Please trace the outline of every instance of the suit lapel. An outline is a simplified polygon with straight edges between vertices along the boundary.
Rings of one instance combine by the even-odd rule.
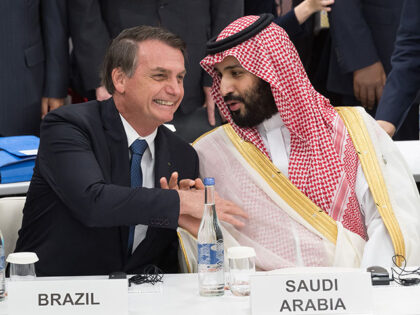
[[[171,159],[170,149],[171,147],[167,137],[165,128],[167,128],[163,126],[159,126],[157,134],[155,140],[155,187],[160,188],[160,183],[159,181],[161,177],[165,177],[169,180],[171,173],[175,170]]]
[[[127,139],[119,114],[111,97],[109,100],[102,102],[102,119],[105,133],[107,137],[108,151],[110,155],[111,165],[111,180],[113,184],[125,186],[130,186],[129,169],[129,159]]]
[[[173,163],[171,161],[171,155],[170,144],[167,137],[165,127],[159,126],[157,134],[155,140],[155,165],[154,169],[155,185],[156,188],[160,188],[160,178],[165,177],[169,182],[170,174],[174,171],[173,167]],[[160,233],[154,229],[149,227],[147,231],[146,238],[154,238],[155,233]]]
[[[111,182],[113,184],[130,187],[129,166],[129,159],[127,137],[118,111],[112,98],[101,103],[102,119],[105,133],[107,137],[108,151],[110,156]],[[122,226],[120,229],[121,254],[125,262],[127,255],[128,233],[128,227]]]

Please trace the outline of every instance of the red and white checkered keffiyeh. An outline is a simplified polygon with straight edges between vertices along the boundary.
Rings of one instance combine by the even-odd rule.
[[[326,98],[315,91],[308,78],[294,46],[283,29],[272,23],[256,35],[231,49],[208,56],[201,61],[201,66],[213,77],[212,95],[221,112],[241,138],[254,144],[269,158],[268,152],[256,128],[241,128],[234,123],[220,91],[220,80],[214,69],[214,65],[221,62],[226,56],[234,56],[246,70],[269,83],[280,115],[291,135],[291,146],[288,172],[290,181],[316,204],[347,229],[358,234],[365,239],[367,238],[362,216],[355,193],[355,185],[358,163],[358,158],[351,140],[342,120]],[[221,32],[216,40],[221,40],[239,32],[256,21],[259,16],[245,16],[233,22]]]

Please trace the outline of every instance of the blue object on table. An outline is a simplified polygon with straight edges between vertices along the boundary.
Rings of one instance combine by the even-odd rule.
[[[39,144],[39,138],[35,136],[15,136],[11,137],[0,137],[0,184],[26,181],[30,181],[32,176],[37,152]]]

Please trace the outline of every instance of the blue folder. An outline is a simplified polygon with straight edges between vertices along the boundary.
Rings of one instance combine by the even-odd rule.
[[[0,137],[0,183],[9,183],[25,181],[30,181],[32,176],[36,157],[36,153],[39,146],[39,138],[35,136],[16,136],[12,137]]]

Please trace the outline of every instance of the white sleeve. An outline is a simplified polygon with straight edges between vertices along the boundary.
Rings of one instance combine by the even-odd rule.
[[[360,209],[364,215],[365,221],[365,225],[367,230],[368,240],[365,246],[360,268],[362,268],[377,265],[385,267],[392,267],[392,256],[394,255],[394,251],[391,239],[376,206],[361,167],[359,164],[357,175],[355,188],[360,207]]]

